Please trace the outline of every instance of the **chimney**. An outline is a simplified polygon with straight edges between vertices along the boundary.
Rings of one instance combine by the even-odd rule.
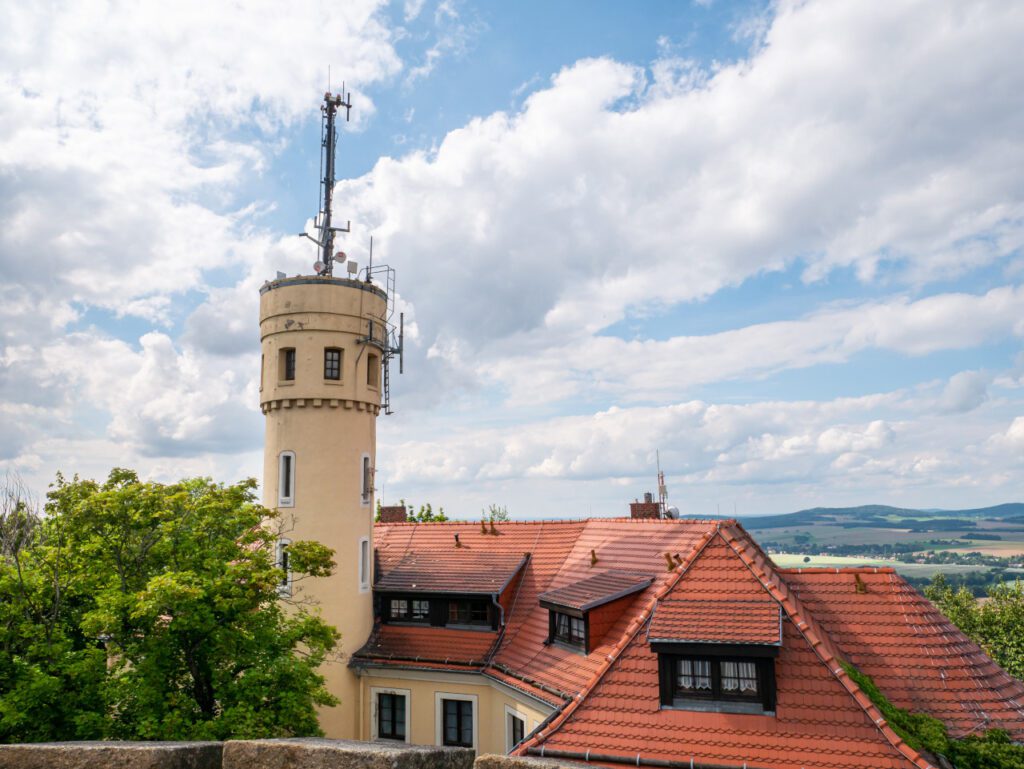
[[[630,514],[632,518],[637,519],[652,518],[657,519],[661,517],[661,506],[659,502],[654,501],[652,493],[644,493],[644,502],[635,501],[630,504]]]
[[[407,518],[406,508],[401,504],[396,506],[382,506],[380,509],[380,523],[395,523],[406,522]]]

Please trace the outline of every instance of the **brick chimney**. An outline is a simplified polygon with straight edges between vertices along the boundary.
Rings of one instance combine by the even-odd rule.
[[[380,522],[385,523],[393,523],[406,522],[407,518],[406,506],[400,505],[395,506],[382,506],[380,509]]]
[[[630,510],[631,518],[637,519],[646,518],[652,518],[656,519],[661,517],[661,506],[659,502],[654,501],[653,493],[645,493],[643,502],[637,501],[630,503]]]

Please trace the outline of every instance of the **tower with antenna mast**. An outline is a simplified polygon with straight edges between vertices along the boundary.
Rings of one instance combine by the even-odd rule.
[[[261,379],[260,404],[265,420],[263,501],[265,506],[279,510],[285,527],[278,545],[278,561],[287,575],[279,589],[287,600],[317,602],[325,620],[336,627],[342,635],[339,659],[321,668],[330,690],[343,704],[320,712],[321,727],[329,737],[359,738],[359,682],[345,660],[366,641],[372,628],[373,528],[376,462],[376,419],[381,412],[390,413],[390,363],[397,356],[401,370],[404,337],[402,314],[394,323],[395,271],[387,265],[373,263],[372,255],[363,269],[336,246],[337,235],[351,232],[351,223],[335,226],[334,201],[337,123],[343,113],[347,122],[353,103],[344,88],[340,94],[325,93],[322,104],[320,204],[312,232],[299,233],[318,246],[311,274],[288,277],[283,272],[260,288]],[[330,577],[297,582],[287,572],[288,548],[292,540],[316,540],[334,549],[335,571]]]

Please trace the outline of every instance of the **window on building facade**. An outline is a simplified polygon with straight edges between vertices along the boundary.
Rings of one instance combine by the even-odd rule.
[[[404,695],[389,693],[378,693],[377,712],[377,737],[383,739],[406,740],[406,699]]]
[[[559,612],[551,612],[550,640],[556,641],[573,646],[585,649],[586,645],[586,620]]]
[[[468,700],[442,699],[443,714],[442,733],[442,741],[445,746],[473,747],[473,702]]]
[[[370,456],[364,455],[362,459],[361,488],[361,498],[362,504],[369,504],[373,491],[373,478],[372,469],[370,463]]]
[[[296,372],[296,350],[293,348],[284,348],[280,350],[279,365],[279,379],[283,381],[291,381],[295,380]]]
[[[328,380],[341,380],[342,350],[338,348],[326,348],[324,352],[324,378]]]
[[[275,563],[276,567],[282,570],[283,574],[278,584],[278,592],[283,595],[291,595],[291,572],[289,562],[289,557],[288,548],[291,540],[283,539],[277,542]]]
[[[489,604],[486,600],[460,599],[458,600],[450,600],[448,604],[448,624],[473,625],[490,625]]]
[[[361,538],[359,545],[359,575],[360,589],[365,591],[369,588],[370,578],[370,563],[369,540],[366,538]]]
[[[279,456],[279,480],[278,487],[279,495],[278,506],[283,507],[290,507],[294,505],[295,482],[295,454],[291,451],[283,451]]]
[[[507,752],[513,750],[517,745],[523,741],[525,734],[525,720],[522,718],[512,713],[507,713],[508,722],[507,726],[508,732],[508,739]]]

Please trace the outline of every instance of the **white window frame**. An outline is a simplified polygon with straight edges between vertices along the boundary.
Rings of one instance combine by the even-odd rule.
[[[373,500],[373,488],[374,468],[372,463],[372,459],[369,453],[362,453],[358,468],[359,475],[360,501],[361,506],[366,507],[370,506]],[[369,472],[364,472],[364,464],[369,461]],[[369,489],[367,486],[367,480],[369,480]]]
[[[286,450],[279,453],[278,462],[278,507],[294,507],[296,491],[296,459],[295,452],[290,450]],[[284,470],[285,460],[286,456],[290,458],[289,484],[288,484],[291,494],[287,497],[283,495],[284,479],[285,474]]]
[[[479,715],[479,707],[478,696],[474,694],[463,694],[435,691],[435,744],[443,747],[443,732],[444,700],[454,700],[469,701],[473,703],[472,724],[473,735],[472,746],[473,751],[478,751]]]
[[[277,590],[279,595],[288,596],[292,596],[293,579],[293,575],[292,571],[289,567],[286,571],[286,583],[278,583]],[[291,545],[291,540],[287,538],[280,538],[277,542],[275,548],[275,568],[282,568],[282,558],[283,550]]]
[[[359,591],[363,593],[367,592],[370,588],[372,569],[372,560],[373,556],[369,537],[361,537],[358,543],[358,551],[357,562],[359,587]]]
[[[406,727],[405,744],[411,744],[411,690],[407,689],[384,687],[376,687],[370,686],[370,706],[371,740],[380,740],[392,743],[397,742],[389,738],[382,738],[378,736],[378,694],[390,694],[405,696],[405,723]]]
[[[515,746],[512,743],[511,716],[519,719],[523,722],[524,742],[531,732],[527,729],[530,721],[526,713],[509,704],[504,704],[505,722],[504,726],[505,730],[505,746],[506,754],[510,753]]]

